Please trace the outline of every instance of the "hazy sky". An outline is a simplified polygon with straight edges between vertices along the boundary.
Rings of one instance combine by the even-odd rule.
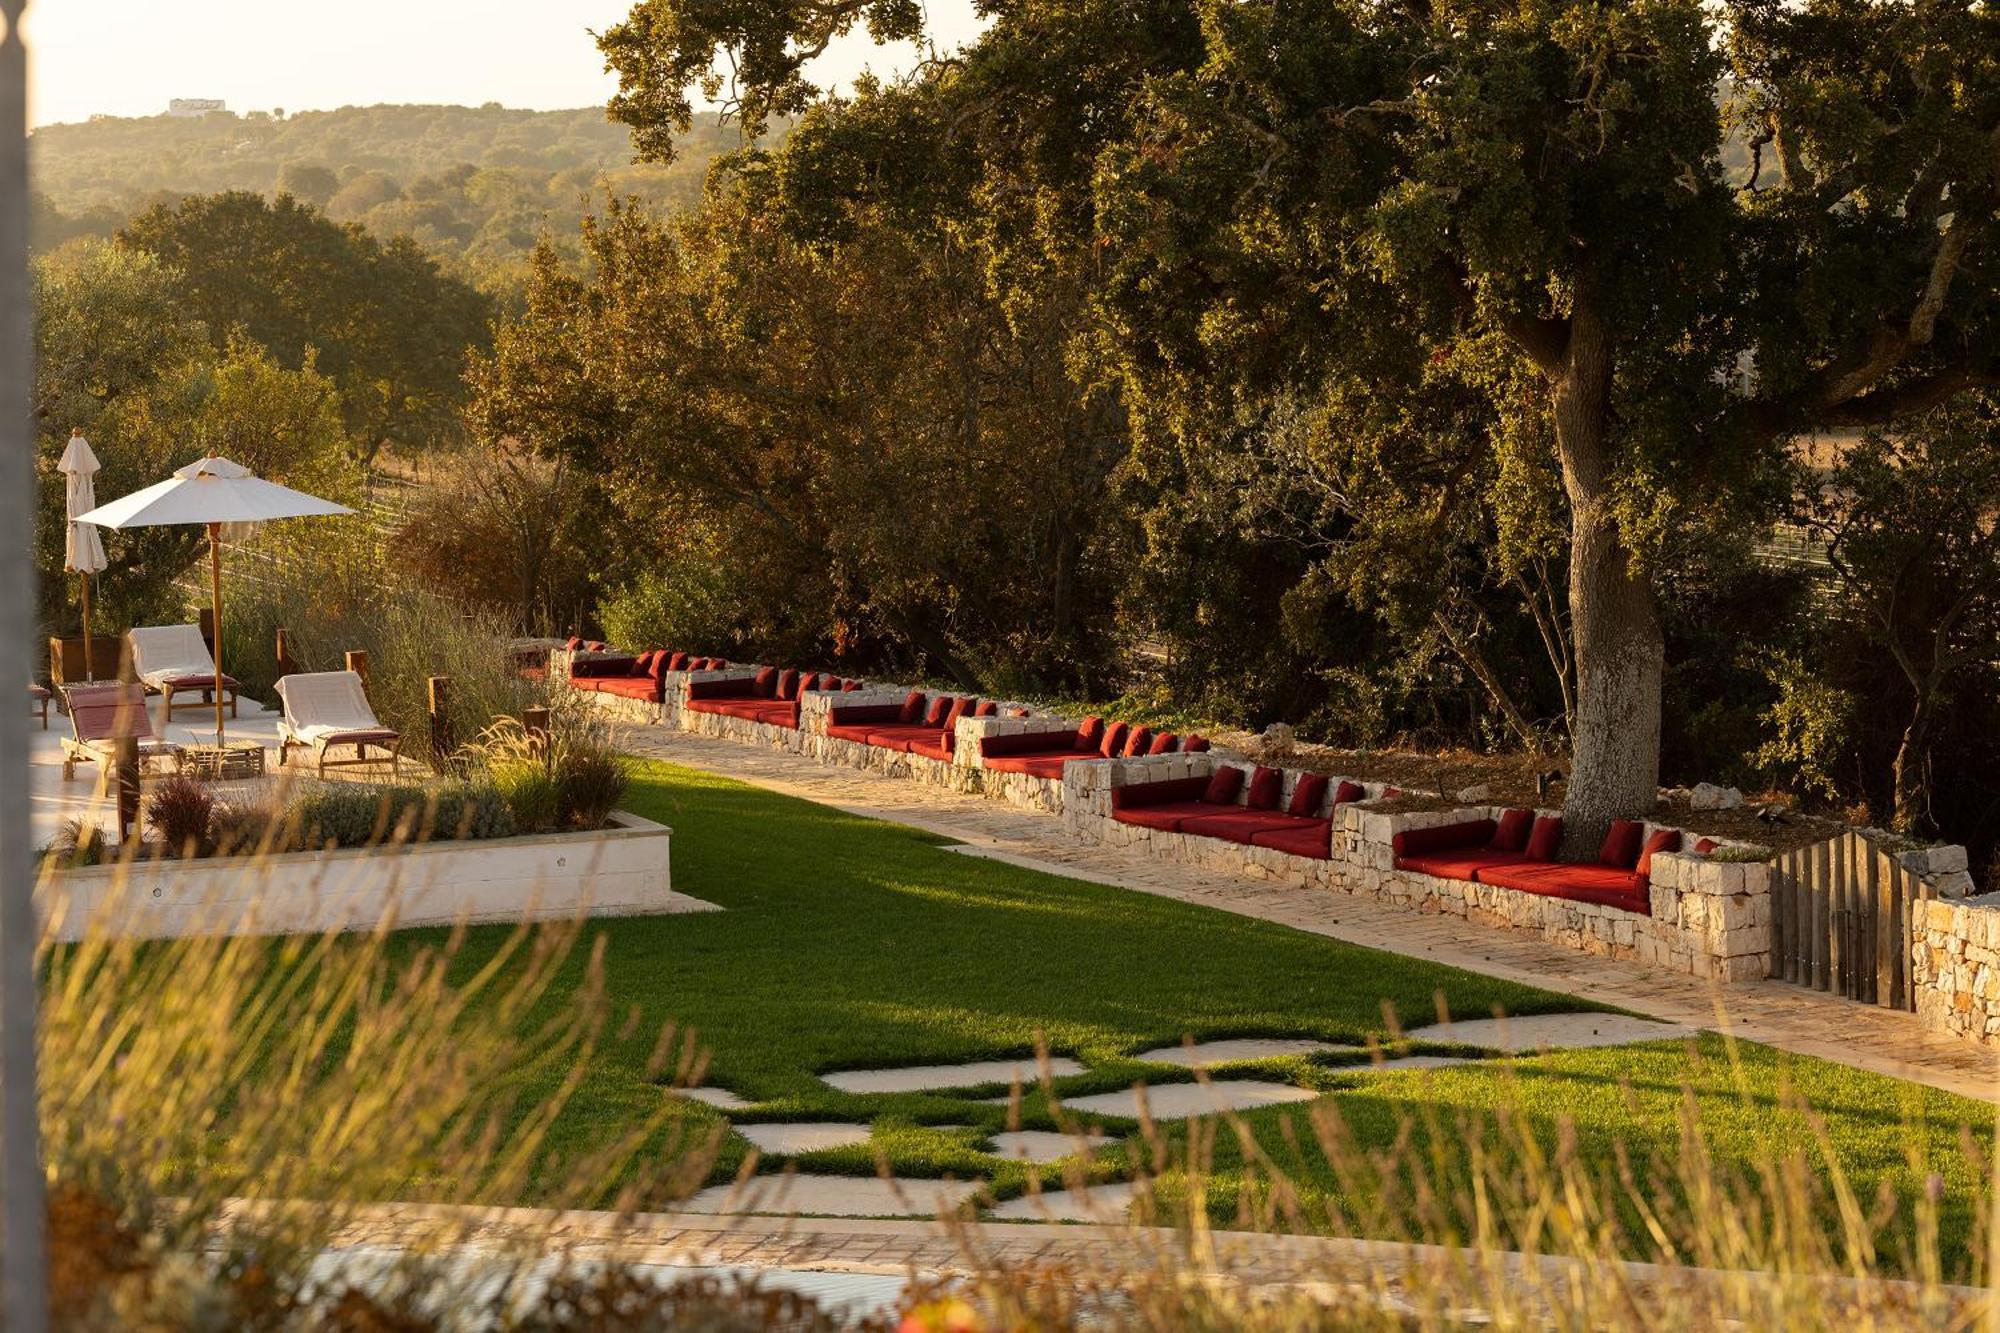
[[[25,30],[33,61],[31,123],[84,120],[91,114],[148,115],[163,112],[170,97],[221,97],[233,111],[282,107],[290,111],[384,102],[501,103],[515,107],[560,108],[602,104],[614,86],[589,35],[627,14],[631,0],[30,0]],[[907,48],[884,52],[858,35],[825,56],[816,72],[819,83],[842,83],[866,65],[881,71],[907,66],[913,55]],[[975,31],[969,0],[927,0],[936,38],[953,45]]]

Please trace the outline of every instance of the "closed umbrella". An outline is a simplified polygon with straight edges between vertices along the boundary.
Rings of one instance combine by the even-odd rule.
[[[352,514],[348,507],[258,478],[243,466],[225,458],[210,456],[177,470],[172,478],[80,515],[76,521],[119,530],[136,527],[190,524],[204,524],[209,541],[216,672],[214,695],[217,743],[223,740],[221,544],[223,525],[254,524],[277,519]]]
[[[66,481],[66,506],[65,569],[81,575],[81,618],[87,679],[94,682],[94,654],[92,648],[90,601],[90,576],[106,568],[107,562],[100,536],[95,525],[79,521],[80,516],[98,507],[94,493],[94,476],[101,466],[80,428],[75,428],[58,466]]]

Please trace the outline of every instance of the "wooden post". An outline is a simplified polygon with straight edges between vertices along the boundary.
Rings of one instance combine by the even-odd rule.
[[[537,706],[525,709],[522,716],[525,729],[537,753],[545,751],[549,741],[550,721],[550,710],[546,707]]]
[[[428,698],[431,759],[433,768],[442,771],[454,749],[448,710],[450,677],[432,675],[428,680]]]
[[[1810,936],[1811,944],[1811,987],[1823,992],[1829,988],[1829,950],[1832,919],[1827,845],[1821,842],[1810,849],[1811,898],[1812,904]]]
[[[224,687],[219,635],[222,610],[220,524],[212,522],[207,525],[211,568],[211,589],[213,613],[207,632],[211,656],[215,666],[214,682],[214,708],[216,725],[216,741],[219,747],[224,742]]]
[[[124,734],[116,735],[113,741],[113,758],[111,778],[116,798],[116,813],[120,843],[139,834],[141,795],[138,737],[127,729]]]
[[[350,650],[345,653],[345,667],[359,676],[365,690],[369,680],[369,656],[367,650]]]
[[[288,628],[279,627],[276,632],[275,656],[277,673],[280,678],[298,672],[299,668],[291,652]]]

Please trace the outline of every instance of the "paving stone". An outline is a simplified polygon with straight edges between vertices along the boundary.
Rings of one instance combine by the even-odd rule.
[[[769,1213],[791,1215],[859,1217],[931,1217],[958,1208],[981,1188],[981,1183],[937,1180],[899,1180],[892,1184],[878,1178],[795,1174],[781,1177],[757,1177],[740,1187],[734,1184],[706,1188],[678,1206],[678,1211],[713,1214]]]
[[[718,1087],[703,1087],[690,1089],[676,1089],[673,1094],[723,1110],[734,1110],[745,1109],[756,1104],[727,1089]]]
[[[1089,1133],[1080,1135],[1034,1130],[1015,1130],[991,1135],[995,1156],[1041,1164],[1056,1162],[1079,1154],[1086,1148],[1098,1149],[1112,1142],[1111,1136]]]
[[[866,1143],[870,1136],[870,1126],[866,1124],[833,1122],[789,1122],[735,1125],[736,1132],[748,1139],[764,1153],[793,1155]]]
[[[1649,1041],[1681,1039],[1694,1035],[1694,1028],[1606,1012],[1539,1015],[1451,1022],[1429,1026],[1407,1033],[1412,1039],[1468,1045],[1510,1053],[1620,1045]]]
[[[1025,1195],[995,1205],[986,1215],[994,1220],[1011,1221],[1061,1221],[1115,1223],[1125,1220],[1137,1195],[1135,1186],[1129,1183],[1111,1183],[1076,1189],[1046,1191],[1037,1196]]]
[[[1263,1080],[1223,1080],[1206,1083],[1167,1084],[1147,1089],[1146,1104],[1154,1120],[1171,1120],[1228,1110],[1244,1110],[1311,1100],[1319,1094],[1295,1086]],[[1139,1097],[1132,1089],[1063,1100],[1063,1106],[1071,1111],[1139,1118]]]
[[[1196,1043],[1191,1047],[1179,1044],[1151,1049],[1132,1057],[1137,1060],[1189,1068],[1239,1061],[1256,1060],[1355,1049],[1313,1039],[1293,1038],[1236,1038]]]
[[[1034,1085],[1039,1077],[1037,1061],[1029,1057],[872,1070],[849,1070],[822,1075],[823,1081],[841,1091],[858,1094],[931,1091],[1019,1081],[1026,1088]],[[1049,1062],[1051,1077],[1065,1077],[1087,1072],[1084,1065],[1066,1057],[1052,1057]]]

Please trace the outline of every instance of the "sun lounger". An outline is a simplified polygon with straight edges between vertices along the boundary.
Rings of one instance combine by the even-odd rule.
[[[199,693],[203,702],[210,700],[216,685],[216,666],[197,624],[152,627],[136,627],[128,631],[135,676],[149,691],[163,696],[163,721],[171,719],[176,694]],[[220,678],[232,717],[237,715],[238,682],[225,674]]]
[[[401,734],[384,726],[373,712],[360,676],[352,671],[289,674],[276,684],[284,710],[279,726],[281,738],[281,765],[287,761],[292,747],[313,750],[320,776],[330,767],[348,767],[378,762],[367,757],[368,746],[386,751],[392,769],[399,755]],[[333,760],[328,757],[333,748],[349,746],[355,751],[352,759]]]
[[[141,768],[150,760],[157,764],[169,761],[177,769],[180,749],[162,736],[147,708],[145,691],[138,684],[127,682],[67,685],[64,690],[72,736],[62,738],[65,781],[72,779],[78,761],[98,765],[100,790],[107,784],[115,754],[115,741],[125,735],[137,736]]]

